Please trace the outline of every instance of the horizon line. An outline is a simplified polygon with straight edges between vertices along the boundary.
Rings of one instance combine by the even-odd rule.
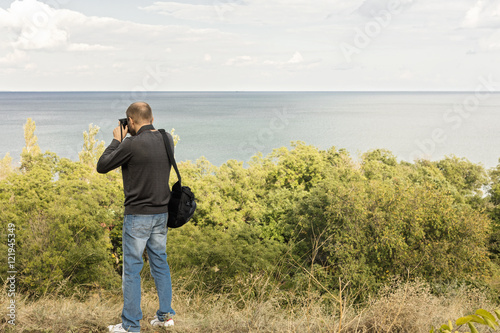
[[[247,93],[260,92],[264,93],[268,92],[271,93],[291,92],[295,93],[299,92],[310,93],[323,93],[321,92],[330,93],[365,93],[363,92],[372,93],[470,93],[475,91],[473,90],[153,90],[151,91],[139,91],[142,93]],[[128,93],[139,92],[134,90],[0,90],[0,93]],[[490,91],[490,93],[499,93],[500,91]]]

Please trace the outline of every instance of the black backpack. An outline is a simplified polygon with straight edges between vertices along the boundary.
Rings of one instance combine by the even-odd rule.
[[[170,200],[168,206],[168,217],[167,226],[170,228],[176,228],[180,227],[190,220],[195,212],[196,206],[195,196],[194,195],[189,187],[181,185],[181,177],[177,167],[170,142],[164,129],[159,129],[159,132],[162,134],[167,153],[170,163],[174,168],[176,172],[178,180],[172,187]]]

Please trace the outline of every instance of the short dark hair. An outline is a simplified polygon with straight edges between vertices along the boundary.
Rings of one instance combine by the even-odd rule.
[[[133,119],[135,123],[149,123],[152,121],[153,117],[151,108],[147,103],[143,102],[135,102],[129,106],[126,112],[127,117],[129,117]]]

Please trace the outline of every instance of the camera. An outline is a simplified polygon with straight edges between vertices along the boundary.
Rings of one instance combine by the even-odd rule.
[[[123,128],[127,126],[128,126],[128,118],[121,118],[123,119],[119,119],[120,124]]]

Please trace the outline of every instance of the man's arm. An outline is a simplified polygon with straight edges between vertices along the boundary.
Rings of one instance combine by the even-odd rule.
[[[121,125],[113,130],[113,134],[114,138],[110,145],[106,149],[103,153],[98,162],[96,168],[97,172],[102,173],[106,173],[124,164],[129,160],[131,156],[131,152],[130,141],[128,140],[122,141],[128,132],[128,127],[125,127],[124,132],[121,128]]]
[[[126,163],[130,160],[131,154],[130,144],[129,140],[125,140],[121,144],[118,140],[114,139],[111,143],[106,149],[103,153],[98,162],[96,169],[98,173],[106,173]]]

